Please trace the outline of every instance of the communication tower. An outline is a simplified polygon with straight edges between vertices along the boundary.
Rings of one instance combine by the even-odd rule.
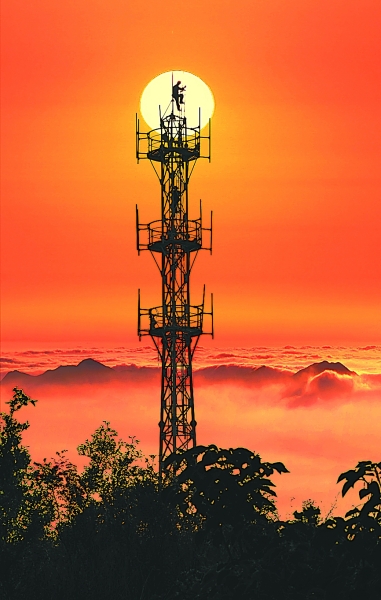
[[[211,296],[211,308],[209,312],[204,311],[205,284],[201,304],[191,304],[190,275],[199,250],[212,250],[212,212],[209,229],[203,226],[201,200],[199,217],[192,221],[188,216],[188,190],[190,178],[197,160],[204,157],[210,161],[210,119],[207,135],[201,135],[201,112],[199,108],[199,121],[197,126],[189,127],[185,114],[185,103],[179,104],[173,96],[163,116],[159,107],[160,127],[144,133],[140,131],[139,120],[136,116],[136,160],[149,159],[159,179],[161,188],[161,219],[144,224],[139,222],[138,206],[136,213],[137,251],[150,251],[161,274],[162,305],[147,309],[140,306],[140,289],[138,297],[138,337],[150,335],[156,347],[161,361],[161,404],[160,413],[159,472],[161,477],[163,462],[170,454],[179,450],[186,450],[196,445],[196,427],[193,384],[192,361],[200,336],[204,334],[213,335],[213,296]],[[204,331],[204,315],[211,315],[211,327],[209,332]],[[203,232],[208,232],[209,244],[206,248],[203,241]]]

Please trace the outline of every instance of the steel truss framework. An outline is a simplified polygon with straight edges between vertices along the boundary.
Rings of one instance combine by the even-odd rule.
[[[138,337],[149,335],[153,339],[161,361],[161,401],[160,420],[159,469],[161,475],[163,462],[173,452],[187,449],[196,445],[196,426],[193,388],[192,359],[201,334],[213,334],[213,296],[211,300],[211,310],[207,313],[204,308],[205,285],[201,305],[191,305],[190,276],[198,251],[204,249],[212,251],[212,214],[209,228],[203,228],[201,202],[199,219],[190,220],[188,216],[188,186],[196,161],[200,158],[210,159],[210,122],[208,135],[201,135],[200,118],[198,127],[189,128],[185,117],[175,113],[174,101],[169,116],[160,116],[160,128],[144,133],[140,132],[138,118],[136,130],[136,160],[149,159],[160,181],[161,191],[161,220],[143,224],[139,223],[138,207],[136,210],[137,251],[150,251],[160,271],[162,284],[162,305],[147,309],[140,307],[140,289],[138,305]],[[203,328],[205,315],[211,315],[211,331],[205,332]],[[209,246],[203,246],[203,234],[206,230],[209,235]],[[208,151],[201,155],[201,145]]]

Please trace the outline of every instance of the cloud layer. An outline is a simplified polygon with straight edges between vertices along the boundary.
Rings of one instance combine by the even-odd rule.
[[[235,352],[204,353],[204,366],[195,371],[195,397],[198,444],[215,443],[223,447],[245,446],[260,453],[267,460],[282,460],[292,473],[278,481],[278,505],[282,515],[289,516],[306,498],[315,498],[327,513],[335,501],[340,512],[346,510],[357,498],[348,496],[343,502],[339,496],[339,489],[335,484],[338,475],[356,464],[358,460],[380,460],[379,451],[381,412],[381,373],[357,373],[336,360],[302,365],[303,369],[285,368],[286,355],[280,349],[273,361],[285,360],[282,366],[250,366],[251,350]],[[68,366],[57,368],[39,376],[10,374],[1,382],[2,410],[11,395],[13,385],[21,385],[26,393],[39,400],[36,408],[29,407],[22,412],[31,425],[24,438],[36,460],[54,455],[55,451],[67,448],[72,459],[78,463],[75,447],[87,438],[103,420],[108,420],[126,440],[130,434],[141,440],[141,447],[146,454],[157,454],[160,398],[160,370],[152,359],[149,367],[147,358],[152,357],[151,349],[142,347],[140,364],[131,364],[124,348],[116,355],[108,352],[109,364],[119,363],[113,368],[85,359],[78,367]],[[83,355],[80,351],[64,358],[77,365]],[[46,356],[57,361],[64,354],[54,353]],[[219,360],[227,360],[229,364],[215,364]],[[291,354],[299,361],[302,354]],[[34,356],[42,363],[40,354]],[[19,358],[26,362],[28,355]],[[207,361],[215,363],[205,367]]]
[[[226,348],[212,348],[199,346],[195,355],[194,365],[196,370],[210,366],[235,366],[258,367],[262,365],[279,369],[296,371],[304,368],[313,363],[326,360],[345,364],[348,368],[359,373],[381,373],[381,346],[372,345],[360,347],[305,346]],[[109,348],[105,347],[82,347],[37,349],[29,349],[7,352],[1,360],[0,371],[2,375],[14,369],[33,374],[39,374],[48,369],[53,369],[61,365],[68,365],[77,364],[81,359],[90,357],[109,366],[131,365],[159,367],[156,349],[151,345],[140,345],[136,347],[130,347],[122,346]]]

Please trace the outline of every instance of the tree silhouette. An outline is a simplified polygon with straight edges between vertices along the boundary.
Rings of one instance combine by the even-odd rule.
[[[29,479],[31,458],[28,449],[22,445],[22,434],[29,426],[28,422],[22,423],[18,421],[15,415],[21,408],[30,404],[35,405],[37,401],[33,400],[20,389],[15,386],[12,399],[7,403],[10,407],[9,414],[4,412],[0,414],[1,419],[0,438],[0,537],[3,542],[14,543],[23,539],[33,519],[34,508],[33,497],[30,493]]]
[[[112,504],[121,493],[143,479],[147,476],[147,470],[138,466],[135,462],[143,458],[142,453],[137,449],[136,442],[127,443],[117,437],[117,432],[111,428],[109,422],[105,421],[95,431],[92,435],[91,440],[87,440],[77,448],[79,455],[89,457],[90,463],[85,468],[81,478],[88,498],[97,499],[106,504]],[[146,465],[152,478],[155,472]]]
[[[369,461],[360,461],[355,468],[341,474],[338,479],[338,482],[345,481],[342,491],[342,496],[346,495],[350,489],[358,483],[363,484],[359,491],[359,500],[367,499],[361,506],[357,506],[346,513],[345,517],[347,517],[346,527],[347,535],[352,539],[366,532],[381,540],[381,462],[377,463]]]
[[[310,600],[374,600],[379,597],[381,586],[381,463],[362,461],[355,468],[340,475],[339,482],[343,482],[343,495],[358,487],[360,503],[343,517],[324,519],[312,500],[306,501],[291,521],[279,521],[276,510],[273,474],[288,472],[282,462],[268,463],[253,451],[243,448],[221,449],[214,445],[197,447],[169,457],[164,466],[165,480],[160,483],[152,461],[144,458],[133,437],[126,443],[105,420],[78,449],[79,454],[88,458],[88,465],[80,472],[62,450],[52,460],[32,463],[28,449],[22,445],[22,434],[30,425],[18,420],[19,410],[34,403],[22,390],[15,388],[8,413],[1,413],[0,446],[0,566],[2,570],[0,593],[2,600],[79,600],[83,598],[126,600]]]

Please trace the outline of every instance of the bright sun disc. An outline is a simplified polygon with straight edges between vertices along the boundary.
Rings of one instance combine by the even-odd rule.
[[[141,114],[148,125],[153,129],[160,127],[159,112],[159,106],[163,117],[166,114],[170,114],[172,110],[171,102],[172,98],[172,79],[175,85],[178,81],[181,81],[181,87],[186,86],[184,94],[184,112],[181,114],[187,118],[187,125],[190,127],[196,127],[199,122],[199,108],[201,108],[201,129],[205,126],[213,114],[215,105],[213,95],[207,84],[198,77],[186,71],[169,71],[159,75],[149,82],[143,92],[141,97],[140,106]],[[175,102],[174,104],[174,113],[179,115]]]

